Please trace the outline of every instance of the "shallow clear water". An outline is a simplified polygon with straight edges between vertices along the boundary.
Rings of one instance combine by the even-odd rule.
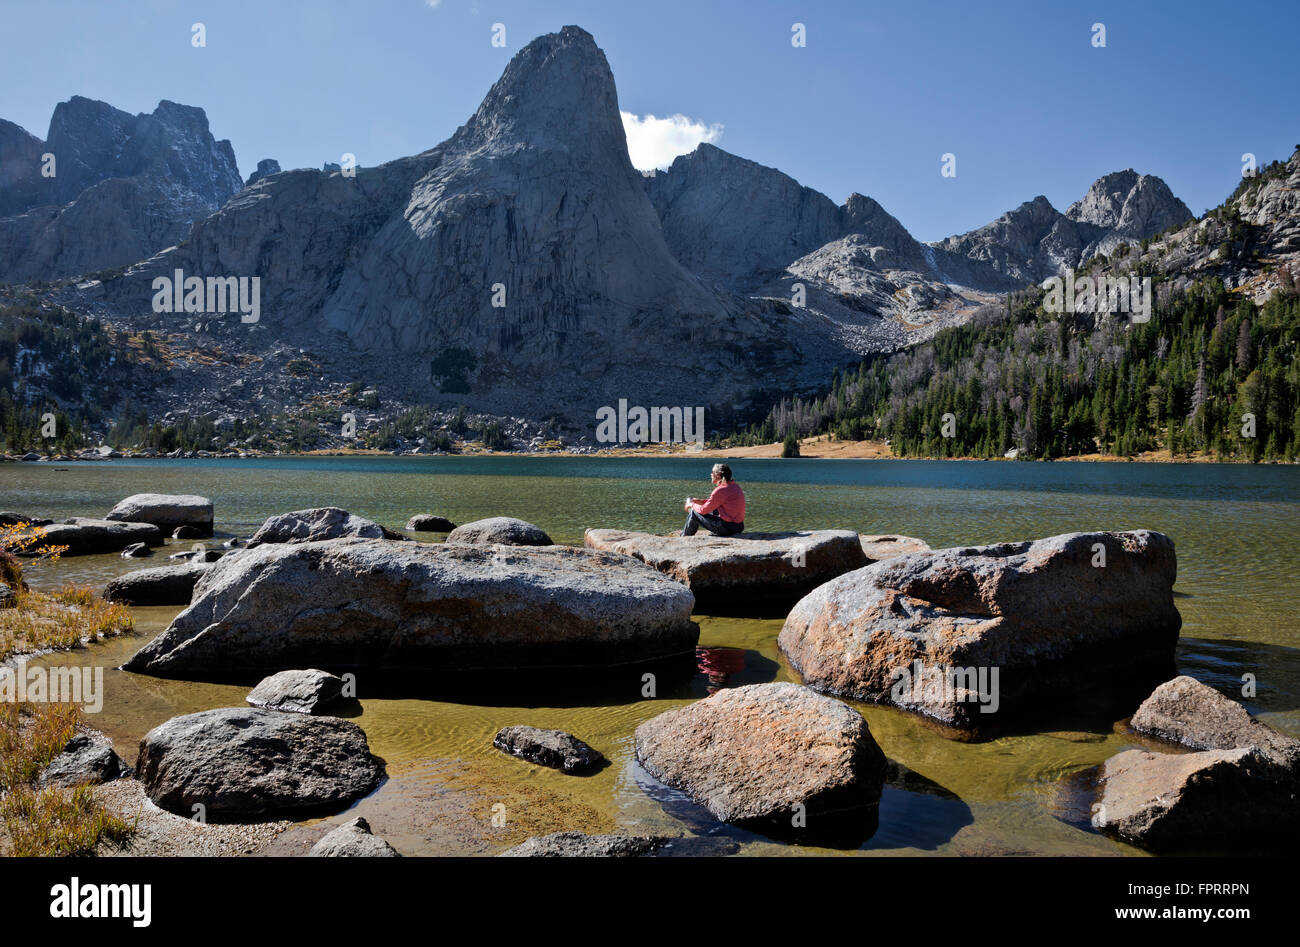
[[[1151,528],[1173,536],[1179,553],[1178,606],[1184,618],[1177,668],[1236,695],[1243,673],[1256,675],[1258,694],[1241,702],[1274,727],[1300,737],[1300,634],[1295,620],[1300,548],[1300,468],[1277,466],[808,460],[736,460],[732,466],[747,495],[748,529],[838,528],[921,537],[936,547],[1039,537],[1073,530]],[[666,531],[679,525],[682,497],[707,493],[710,460],[670,458],[459,458],[322,457],[234,461],[118,461],[102,464],[12,464],[0,466],[0,508],[50,517],[99,516],[133,492],[197,492],[214,498],[218,535],[247,535],[272,513],[332,504],[399,530],[412,513],[431,512],[461,522],[492,515],[512,515],[536,523],[561,543],[580,543],[588,526]],[[485,695],[481,704],[363,698],[359,722],[393,777],[379,793],[391,810],[420,787],[455,787],[469,802],[461,821],[486,825],[497,799],[531,832],[580,829],[716,833],[739,839],[748,854],[798,854],[809,851],[718,826],[646,777],[632,758],[632,733],[639,722],[709,690],[710,679],[703,670],[689,685],[657,700],[641,700],[637,679],[595,681],[589,690],[568,684],[543,706],[512,706],[510,692]],[[1136,850],[1091,833],[1070,778],[1136,742],[1118,726],[1124,713],[1084,708],[1043,724],[1054,729],[970,744],[949,739],[915,717],[886,708],[858,705],[894,768],[882,802],[879,829],[861,850],[873,854],[1137,854]],[[176,714],[241,703],[248,688],[161,680],[107,670],[107,705],[93,722],[127,750],[151,727]],[[799,679],[775,648],[781,621],[700,616],[702,663],[713,669],[713,685]],[[612,765],[580,780],[514,760],[490,747],[496,729],[515,722],[569,730],[605,753]],[[156,557],[128,562],[116,556],[79,557],[32,569],[33,583],[47,587],[69,579],[99,585],[115,574],[165,562]],[[136,609],[139,636],[43,660],[117,667],[180,609]],[[412,821],[393,843],[406,852],[493,851],[522,834],[483,830],[476,846]]]

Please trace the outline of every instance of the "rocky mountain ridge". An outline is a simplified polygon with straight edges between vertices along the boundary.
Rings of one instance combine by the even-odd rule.
[[[60,188],[86,187],[69,206],[40,206],[27,166],[45,143],[7,122],[0,127],[0,207],[32,208],[0,221],[0,248],[14,247],[13,269],[36,279],[92,271],[84,236],[110,233],[115,248],[134,248],[129,267],[60,289],[59,301],[124,330],[190,341],[196,354],[162,403],[169,410],[217,402],[233,411],[244,393],[258,392],[252,411],[293,412],[306,391],[355,383],[382,391],[385,404],[467,405],[474,412],[587,422],[593,407],[611,404],[706,405],[721,424],[762,401],[764,389],[786,391],[820,383],[838,366],[926,339],[1000,294],[1166,229],[1191,214],[1160,179],[1128,170],[1100,177],[1063,215],[1041,196],[976,231],[923,245],[874,199],[854,193],[841,205],[779,171],[705,144],[661,172],[639,174],[629,161],[612,72],[592,36],[574,26],[531,42],[515,56],[466,124],[429,151],[348,174],[336,169],[283,171],[269,158],[241,183],[227,142],[213,142],[201,111],[163,102],[153,116],[135,116],[77,97],[52,120],[50,137],[68,157]],[[153,312],[154,279],[248,277],[260,281],[261,316],[252,326],[225,312]],[[142,214],[141,189],[185,213]]]
[[[230,141],[213,139],[204,110],[163,100],[152,113],[133,115],[96,100],[75,96],[55,107],[45,142],[10,122],[0,123],[0,280],[19,282],[55,279],[133,263],[187,237],[191,224],[216,210],[243,187]]]

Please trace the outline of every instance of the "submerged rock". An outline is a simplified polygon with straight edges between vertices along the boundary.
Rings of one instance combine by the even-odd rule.
[[[436,532],[450,532],[456,529],[456,525],[446,518],[429,514],[417,514],[410,517],[405,527],[407,531]]]
[[[1097,667],[1108,663],[1127,669],[1172,660],[1181,620],[1171,594],[1177,568],[1173,542],[1162,534],[1142,530],[1116,533],[1074,533],[1034,541],[942,550],[893,558],[841,576],[810,593],[790,611],[777,643],[810,686],[857,699],[889,703],[932,717],[951,727],[970,728],[988,720],[984,713],[1031,709],[1065,678],[1095,675]]]
[[[648,772],[665,784],[682,790],[721,821],[734,823],[778,837],[860,839],[873,833],[887,762],[862,716],[848,705],[793,683],[770,683],[723,690],[693,704],[665,712],[641,724],[636,731],[636,756]]]
[[[263,543],[301,543],[348,537],[381,539],[404,538],[369,520],[351,514],[339,508],[327,507],[295,511],[269,517],[251,538],[250,542]]]
[[[252,706],[285,712],[309,714],[318,714],[342,700],[344,682],[342,678],[319,670],[310,669],[283,671],[263,679],[244,699]]]
[[[498,544],[525,546],[546,546],[553,545],[551,538],[539,527],[525,521],[510,517],[493,517],[476,521],[454,528],[446,538],[447,543]]]
[[[253,816],[342,806],[371,792],[383,778],[383,764],[371,754],[364,732],[354,724],[334,717],[318,717],[247,708],[224,708],[176,717],[149,731],[141,741],[136,770],[148,796],[161,808],[190,817],[201,804],[209,816]]]
[[[128,670],[165,675],[242,670],[284,670],[302,666],[394,668],[524,668],[624,664],[691,652],[698,639],[698,627],[690,619],[694,601],[690,591],[648,568],[617,555],[567,547],[534,548],[343,539],[320,542],[260,545],[214,564],[195,588],[193,603],[125,665]]]
[[[140,542],[125,547],[120,554],[122,558],[140,558],[152,556],[152,551],[146,543]]]
[[[747,533],[732,537],[720,537],[701,533],[690,537],[654,535],[650,533],[603,529],[587,529],[584,540],[586,546],[632,556],[689,587],[696,596],[699,608],[721,610],[785,609],[814,588],[846,572],[862,567],[867,561],[856,533],[848,530],[824,530],[778,533]]]
[[[97,733],[80,733],[71,739],[60,753],[52,759],[39,776],[38,783],[40,787],[69,787],[100,784],[131,775],[131,768],[122,761],[107,738]]]
[[[208,568],[206,563],[186,563],[184,564],[136,570],[110,580],[103,589],[102,594],[104,598],[130,605],[141,606],[184,605],[190,603],[195,585]]]
[[[369,823],[362,817],[358,817],[324,835],[308,853],[309,857],[401,857],[399,853],[383,839],[373,835]]]
[[[52,546],[67,546],[64,556],[117,552],[132,544],[144,543],[150,546],[161,546],[164,542],[163,532],[154,524],[90,519],[74,517],[57,524],[46,526],[44,544]]]
[[[526,726],[509,726],[501,729],[494,738],[493,746],[505,752],[537,764],[562,770],[567,773],[579,773],[598,768],[606,762],[607,758],[584,742],[564,731],[540,729]]]
[[[212,501],[205,497],[194,495],[173,495],[145,493],[130,496],[122,500],[105,516],[105,520],[153,524],[164,532],[170,532],[180,527],[187,527],[193,530],[197,538],[212,535],[214,510]]]

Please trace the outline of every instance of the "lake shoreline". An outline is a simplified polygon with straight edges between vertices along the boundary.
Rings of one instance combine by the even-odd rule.
[[[1209,454],[1173,455],[1167,450],[1149,451],[1130,456],[1099,453],[1042,458],[912,455],[895,455],[887,443],[874,441],[834,441],[820,436],[801,440],[799,458],[782,458],[782,443],[736,447],[691,449],[681,445],[594,448],[589,450],[492,450],[469,447],[454,451],[395,451],[373,448],[335,448],[303,451],[189,452],[178,456],[137,452],[85,455],[46,455],[35,458],[30,455],[0,455],[0,463],[100,463],[115,460],[261,460],[280,458],[351,457],[454,457],[659,458],[871,460],[972,462],[1097,463],[1130,463],[1187,465],[1214,464],[1241,466],[1295,466],[1295,461],[1273,460],[1258,461],[1218,457]]]

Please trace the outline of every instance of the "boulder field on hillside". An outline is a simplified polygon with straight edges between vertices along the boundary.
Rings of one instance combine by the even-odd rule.
[[[848,705],[797,684],[782,682],[723,689],[700,701],[668,711],[642,723],[636,730],[635,756],[654,778],[686,793],[718,819],[782,839],[857,844],[874,833],[887,762],[862,716]]]
[[[690,620],[695,599],[687,588],[624,556],[577,548],[395,542],[387,540],[343,539],[317,542],[265,544],[215,562],[195,587],[192,603],[125,665],[128,670],[167,676],[222,676],[234,672],[287,670],[297,668],[527,668],[625,664],[691,653],[698,639],[698,627]]]
[[[611,551],[635,558],[692,589],[701,610],[719,612],[780,612],[823,583],[868,563],[857,533],[849,530],[819,530],[778,533],[747,533],[727,538],[704,534],[686,537],[607,529],[587,529],[583,540],[588,548]]]
[[[1189,676],[1180,676],[1157,687],[1131,718],[1130,727],[1140,733],[1196,751],[1185,753],[1129,749],[1110,758],[1101,766],[1098,799],[1091,818],[1095,828],[1154,851],[1253,851],[1292,846],[1300,836],[1300,740],[1285,736],[1252,717],[1245,708]]]
[[[1181,619],[1172,599],[1176,564],[1173,541],[1158,532],[1141,531],[1074,533],[1039,540],[918,553],[898,557],[846,574],[817,588],[791,609],[777,644],[809,686],[858,699],[893,704],[959,729],[974,730],[1004,714],[1034,709],[1049,701],[1053,687],[1095,677],[1098,669],[1111,666],[1130,672],[1143,667],[1171,667]]]

